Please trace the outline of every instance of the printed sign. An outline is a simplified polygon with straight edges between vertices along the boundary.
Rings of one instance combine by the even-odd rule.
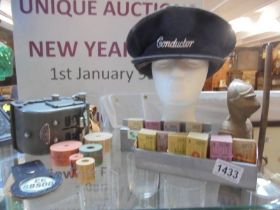
[[[239,183],[243,173],[244,169],[234,164],[232,164],[226,161],[220,160],[222,159],[217,159],[216,161],[212,172],[213,174],[218,176],[229,181],[237,184]]]
[[[54,93],[58,93],[61,95],[68,96],[80,91],[84,91],[88,93],[88,98],[89,102],[96,100],[102,95],[116,93],[129,93],[154,92],[153,82],[144,76],[140,75],[131,63],[131,59],[127,51],[125,42],[128,33],[132,26],[143,17],[169,5],[171,1],[167,0],[147,0],[143,1],[131,0],[128,1],[120,0],[18,0],[12,2],[12,9],[14,21],[14,43],[19,96],[22,100],[46,97]],[[202,7],[202,0],[173,0],[172,3],[182,6]]]

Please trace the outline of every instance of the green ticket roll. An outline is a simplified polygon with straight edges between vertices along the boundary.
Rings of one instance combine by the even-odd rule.
[[[101,144],[84,144],[86,145],[82,145],[79,149],[79,152],[83,154],[85,158],[86,157],[91,157],[95,159],[95,165],[98,166],[102,164],[103,158],[103,148]]]

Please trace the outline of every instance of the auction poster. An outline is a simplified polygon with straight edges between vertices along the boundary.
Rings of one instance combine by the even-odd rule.
[[[12,12],[14,24],[14,42],[17,78],[19,99],[23,100],[40,98],[49,96],[54,93],[66,96],[70,96],[80,91],[87,92],[89,102],[95,102],[101,95],[112,94],[136,94],[142,92],[153,92],[154,88],[151,80],[140,74],[131,63],[131,58],[127,52],[125,40],[129,31],[134,24],[145,16],[170,5],[202,7],[202,0],[89,0],[12,0]]]

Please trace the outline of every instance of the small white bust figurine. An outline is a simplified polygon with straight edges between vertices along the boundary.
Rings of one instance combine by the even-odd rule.
[[[162,120],[179,121],[196,121],[195,112],[197,101],[207,76],[208,68],[208,61],[199,59],[189,59],[186,58],[182,59],[167,59],[159,60],[152,62],[152,73],[156,91],[164,107],[163,108]]]
[[[231,82],[228,88],[227,96],[227,100],[229,115],[222,125],[222,130],[219,132],[225,134],[231,134],[233,137],[253,139],[253,129],[252,124],[249,117],[260,108],[260,104],[255,95],[253,87],[249,84],[241,80],[236,79]]]

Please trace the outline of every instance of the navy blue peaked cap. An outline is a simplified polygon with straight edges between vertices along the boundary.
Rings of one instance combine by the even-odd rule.
[[[181,58],[204,59],[209,61],[209,66],[207,78],[211,76],[223,65],[225,57],[229,55],[234,48],[236,43],[236,39],[235,34],[229,23],[217,15],[205,10],[194,8],[174,6],[170,6],[145,17],[138,22],[130,31],[127,37],[127,46],[128,52],[133,58],[132,62],[140,73],[152,78],[151,62],[153,61],[162,59]]]

